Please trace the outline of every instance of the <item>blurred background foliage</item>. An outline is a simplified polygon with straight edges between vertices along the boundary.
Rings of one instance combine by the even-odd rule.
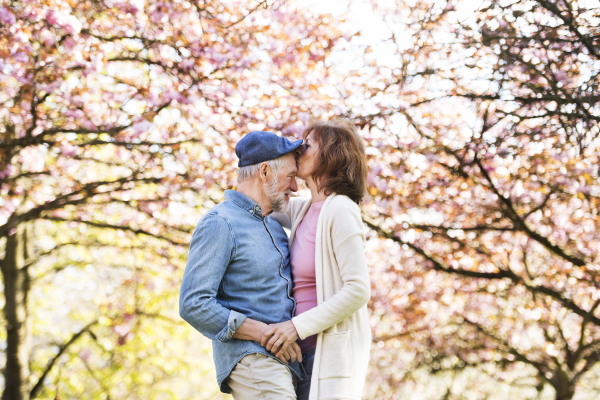
[[[4,296],[0,343],[3,371],[3,399],[89,398],[228,399],[217,390],[209,341],[179,320],[177,299],[191,232],[205,211],[223,199],[223,189],[235,187],[235,144],[244,133],[261,129],[297,137],[312,118],[348,117],[361,128],[369,159],[369,193],[361,205],[368,232],[367,252],[371,270],[373,297],[370,304],[374,342],[364,399],[594,399],[600,395],[600,302],[598,149],[600,38],[598,1],[385,1],[152,1],[0,0],[0,263]]]

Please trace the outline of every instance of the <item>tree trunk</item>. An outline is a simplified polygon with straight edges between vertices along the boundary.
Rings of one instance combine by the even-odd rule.
[[[566,372],[563,369],[559,368],[554,373],[553,377],[550,379],[550,383],[554,388],[556,393],[555,396],[555,400],[571,400],[575,393],[575,384]]]
[[[575,393],[574,389],[572,388],[568,388],[568,389],[561,392],[559,393],[557,390],[555,399],[558,400],[571,400],[573,397]]]
[[[29,387],[28,383],[29,373],[30,338],[31,334],[28,305],[28,299],[30,288],[30,278],[28,269],[30,254],[28,247],[27,223],[19,224],[15,234],[7,236],[5,257],[2,261],[2,271],[4,282],[5,305],[4,312],[6,323],[7,338],[6,347],[6,364],[4,372],[5,386],[2,396],[2,400],[29,400]]]

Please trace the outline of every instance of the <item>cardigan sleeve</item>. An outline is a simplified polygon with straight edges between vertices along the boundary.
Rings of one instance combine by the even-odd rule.
[[[349,202],[333,202],[328,208],[332,209],[332,217],[326,229],[330,229],[334,254],[337,263],[342,283],[341,289],[331,297],[316,307],[297,316],[292,319],[300,338],[302,339],[325,330],[345,319],[367,304],[370,297],[370,281],[364,247],[365,240],[362,221],[358,206],[346,198]]]
[[[290,202],[288,206],[284,212],[278,213],[274,212],[268,215],[275,220],[283,227],[287,229],[291,229],[294,221],[298,213],[301,210],[302,206],[307,199],[307,198],[298,197],[290,198]]]
[[[273,212],[274,213],[269,214],[269,216],[279,223],[282,227],[287,229],[291,229],[291,223],[292,225],[290,213],[289,208],[286,211],[281,213],[277,213]]]

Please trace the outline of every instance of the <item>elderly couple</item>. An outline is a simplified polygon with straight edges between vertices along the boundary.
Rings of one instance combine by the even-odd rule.
[[[367,168],[364,144],[353,124],[346,120],[313,122],[305,131],[302,140],[291,141],[269,132],[251,132],[239,141],[235,149],[239,160],[238,189],[225,191],[225,200],[207,212],[194,230],[180,294],[180,316],[212,341],[218,383],[223,392],[232,394],[235,399],[360,399],[367,371],[371,340],[371,334],[366,305],[370,297],[370,282],[364,248],[364,231],[358,204],[366,191]],[[297,191],[296,178],[304,179],[311,193],[311,198],[290,198],[291,192]],[[283,228],[289,229],[289,239]]]

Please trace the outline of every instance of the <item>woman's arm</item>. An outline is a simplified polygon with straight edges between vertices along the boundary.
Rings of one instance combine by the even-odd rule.
[[[285,349],[287,343],[299,338],[303,339],[316,333],[321,332],[340,322],[357,311],[367,303],[370,298],[370,282],[366,258],[364,250],[364,232],[359,210],[355,203],[339,202],[342,204],[331,204],[334,211],[331,229],[334,253],[339,267],[343,286],[337,293],[316,307],[293,318],[292,322],[288,321],[274,325],[266,332],[261,341],[266,348]]]
[[[292,222],[290,212],[290,207],[288,207],[285,212],[279,213],[274,212],[268,215],[272,218],[275,220],[283,227],[287,229],[291,229]]]
[[[352,202],[351,206],[343,206],[335,209],[331,229],[335,258],[338,264],[343,285],[337,293],[316,307],[293,318],[292,320],[300,338],[302,339],[325,330],[347,318],[366,304],[370,298],[370,280],[364,246],[364,229],[358,206]]]
[[[275,220],[283,227],[289,230],[291,230],[294,220],[297,215],[301,210],[302,206],[307,199],[303,197],[297,197],[293,198],[290,198],[289,204],[285,211],[281,213],[276,213],[274,212],[268,215]]]

